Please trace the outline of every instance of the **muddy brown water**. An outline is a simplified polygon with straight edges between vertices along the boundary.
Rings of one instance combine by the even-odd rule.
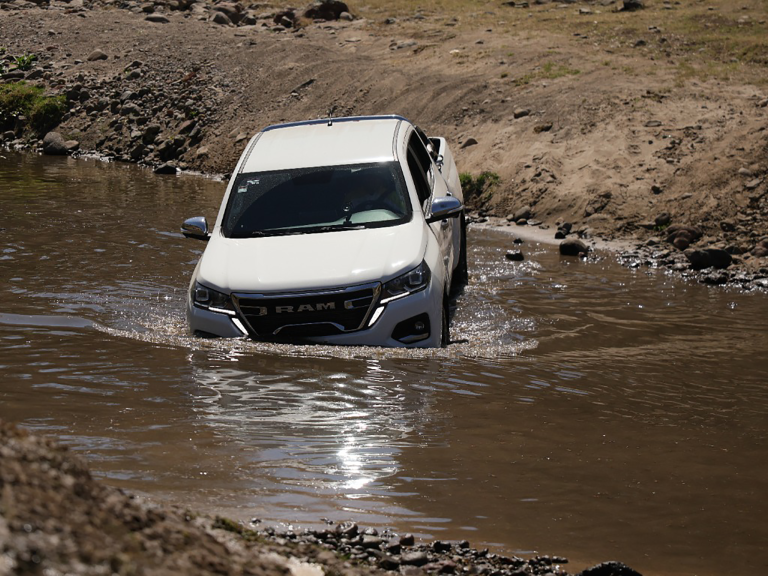
[[[196,176],[159,177],[136,167],[91,160],[55,159],[0,153],[0,417],[57,438],[88,458],[94,473],[110,483],[162,500],[265,525],[318,526],[324,518],[412,532],[424,538],[462,539],[509,554],[549,553],[569,556],[574,570],[605,559],[619,559],[645,574],[711,574],[768,572],[768,297],[682,283],[657,271],[621,269],[608,254],[593,264],[559,257],[551,246],[524,244],[525,262],[506,262],[511,237],[498,232],[470,229],[470,282],[455,311],[450,348],[430,351],[292,346],[191,338],[185,332],[183,306],[188,280],[203,245],[177,233],[182,219],[198,214],[214,217],[225,184]]]

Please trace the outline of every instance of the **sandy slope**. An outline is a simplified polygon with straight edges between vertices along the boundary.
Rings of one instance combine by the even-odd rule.
[[[279,5],[253,4],[245,11],[258,19],[253,26],[220,26],[210,22],[210,4],[197,4],[196,12],[159,9],[170,22],[148,23],[142,14],[100,5],[92,9],[72,9],[73,3],[0,12],[3,42],[13,53],[34,52],[45,56],[38,65],[48,72],[37,81],[60,92],[85,84],[91,95],[113,100],[126,90],[149,92],[137,101],[145,120],[161,124],[159,138],[173,138],[190,118],[203,128],[199,139],[187,141],[172,161],[189,168],[224,173],[231,171],[248,136],[267,124],[326,116],[399,113],[452,142],[460,171],[476,174],[487,169],[500,175],[500,183],[489,198],[476,207],[502,218],[530,205],[533,219],[554,226],[558,220],[570,221],[580,235],[643,240],[655,234],[653,219],[667,212],[673,224],[697,225],[705,235],[696,245],[725,247],[752,268],[765,266],[765,259],[747,255],[768,232],[768,92],[749,83],[682,80],[652,45],[618,51],[587,36],[512,27],[496,12],[479,20],[451,18],[434,10],[386,24],[383,15],[368,6],[353,10],[356,21],[315,22],[298,31],[276,31],[270,17]],[[143,127],[125,118],[115,127],[115,109],[87,113],[85,101],[59,129],[80,142],[82,149],[109,151],[127,157]],[[571,6],[567,14],[550,5],[530,8],[576,18],[583,17]],[[157,151],[143,150],[135,159],[158,164]],[[135,59],[140,62],[142,77],[129,78],[126,69]],[[107,52],[107,60],[88,61],[87,56],[97,47]],[[669,16],[654,2],[644,17],[657,11],[660,23]],[[188,86],[192,99],[180,112]]]

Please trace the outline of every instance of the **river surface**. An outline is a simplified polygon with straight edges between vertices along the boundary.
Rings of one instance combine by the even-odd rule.
[[[177,233],[183,219],[197,215],[215,216],[225,184],[194,176],[160,177],[137,167],[91,160],[53,159],[0,151],[0,417],[59,439],[87,458],[95,474],[107,482],[150,497],[265,525],[318,526],[325,519],[391,528],[426,538],[461,539],[508,554],[555,554],[569,556],[573,571],[603,560],[619,559],[644,574],[766,574],[768,563],[768,297],[681,282],[654,270],[624,270],[608,254],[592,263],[560,257],[552,246],[524,243],[525,262],[505,261],[512,237],[501,232],[469,229],[470,282],[454,313],[451,347],[428,351],[293,346],[192,338],[186,334],[183,310],[187,282],[204,245]]]

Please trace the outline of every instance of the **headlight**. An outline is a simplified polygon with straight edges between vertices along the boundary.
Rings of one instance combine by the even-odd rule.
[[[232,316],[237,315],[230,297],[223,293],[214,290],[196,282],[191,294],[192,303],[197,307],[204,308],[214,312],[226,314]]]
[[[383,304],[422,290],[428,286],[431,278],[431,272],[424,260],[419,266],[402,275],[391,280],[385,283],[382,288],[382,296],[381,303]]]

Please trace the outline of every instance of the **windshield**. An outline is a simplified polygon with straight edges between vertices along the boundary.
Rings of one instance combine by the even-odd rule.
[[[295,169],[239,174],[232,190],[223,223],[224,234],[229,237],[240,238],[289,234],[299,234],[391,226],[411,220],[412,210],[399,164],[395,161],[382,163]]]

